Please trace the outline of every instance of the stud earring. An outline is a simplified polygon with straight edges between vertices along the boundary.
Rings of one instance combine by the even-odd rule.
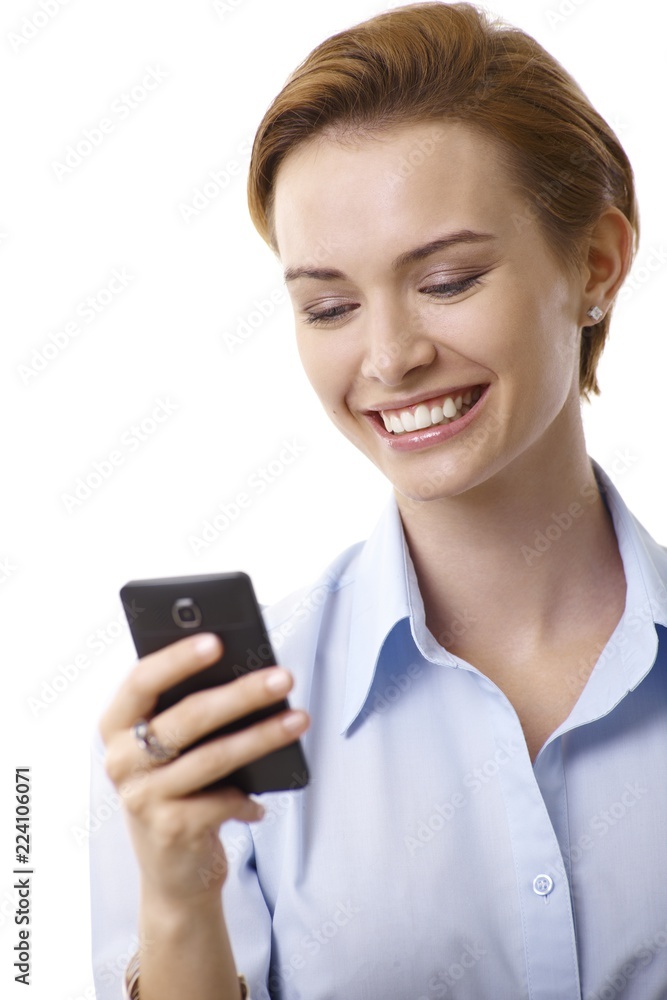
[[[604,314],[603,310],[599,306],[595,305],[587,310],[587,315],[597,323],[603,318]]]

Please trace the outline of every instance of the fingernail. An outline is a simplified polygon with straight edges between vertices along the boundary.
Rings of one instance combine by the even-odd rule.
[[[204,633],[195,637],[194,642],[195,651],[200,655],[204,656],[209,654],[218,648],[219,641],[216,636],[210,633]]]
[[[276,692],[287,689],[289,678],[287,672],[279,668],[275,667],[276,668],[271,668],[265,682],[267,688],[271,691]]]
[[[296,712],[289,715],[283,718],[282,723],[285,728],[290,731],[294,731],[303,727],[304,717],[302,713]]]

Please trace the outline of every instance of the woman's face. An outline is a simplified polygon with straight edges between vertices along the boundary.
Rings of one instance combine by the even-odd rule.
[[[296,148],[281,164],[276,181],[274,221],[277,244],[295,314],[298,348],[307,375],[331,420],[388,478],[399,493],[417,500],[459,494],[496,476],[515,475],[523,458],[552,462],[556,449],[566,447],[579,418],[579,335],[585,318],[584,277],[569,277],[552,254],[536,222],[536,206],[504,164],[495,143],[457,123],[424,123],[375,137],[353,139],[317,138]]]

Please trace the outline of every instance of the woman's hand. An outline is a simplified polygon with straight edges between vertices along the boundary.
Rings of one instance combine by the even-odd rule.
[[[151,717],[160,693],[216,661],[222,653],[222,643],[214,634],[202,633],[179,641],[138,661],[100,720],[100,732],[106,748],[105,769],[121,796],[142,878],[143,888],[167,904],[194,904],[219,895],[227,873],[227,862],[217,830],[229,818],[249,822],[261,819],[263,808],[234,786],[215,791],[197,791],[205,785],[274,750],[293,742],[309,726],[308,714],[302,711],[286,711],[232,734],[219,737],[161,764],[139,745],[132,728],[139,718],[150,718],[150,731],[165,749],[181,750],[206,734],[285,697],[293,685],[293,677],[283,668],[269,667],[249,673],[224,685],[188,695],[175,705]]]

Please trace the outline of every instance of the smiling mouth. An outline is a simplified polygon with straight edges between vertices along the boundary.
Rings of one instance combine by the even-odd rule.
[[[401,410],[381,410],[379,414],[388,433],[398,435],[455,422],[467,413],[479,399],[486,386],[482,384],[470,388],[454,397],[450,396],[439,397]]]

